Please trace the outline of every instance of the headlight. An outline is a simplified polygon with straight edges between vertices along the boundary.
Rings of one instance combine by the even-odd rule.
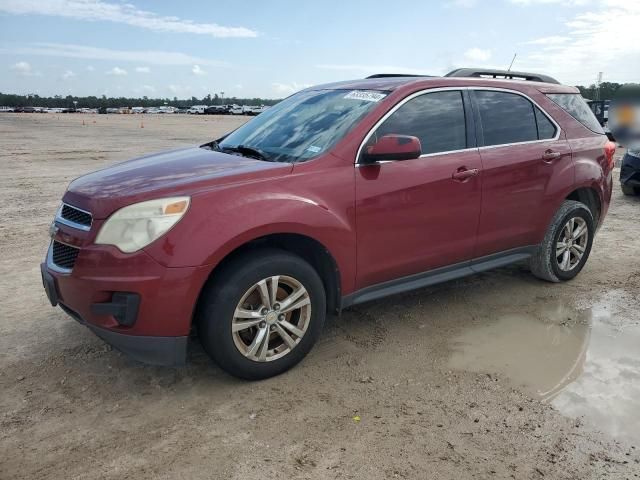
[[[170,230],[182,217],[187,211],[190,201],[190,197],[172,197],[142,202],[125,207],[112,214],[102,226],[97,236],[95,243],[100,244],[114,245],[123,252],[132,253],[148,245]]]

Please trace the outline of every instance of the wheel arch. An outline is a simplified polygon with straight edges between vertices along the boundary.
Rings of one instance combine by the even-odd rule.
[[[592,186],[582,186],[571,191],[565,198],[565,200],[574,200],[585,204],[591,212],[594,218],[594,224],[599,226],[602,209],[602,202],[598,190]]]
[[[231,249],[212,269],[198,296],[199,305],[203,291],[208,283],[214,280],[226,266],[235,259],[250,251],[266,248],[276,248],[296,255],[308,262],[316,270],[322,281],[325,289],[328,312],[337,312],[340,307],[342,291],[340,272],[335,258],[328,248],[319,241],[307,235],[288,232],[290,233],[272,233],[260,236],[240,244]]]

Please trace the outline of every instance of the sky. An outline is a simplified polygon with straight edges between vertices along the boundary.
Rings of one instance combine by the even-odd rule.
[[[191,98],[224,92],[224,96],[281,98],[308,86],[346,79],[361,78],[374,73],[413,73],[441,75],[457,67],[490,67],[506,69],[517,52],[513,69],[546,73],[569,85],[590,85],[601,71],[605,82],[640,82],[640,0],[446,0],[439,2],[420,0],[377,1],[339,0],[308,1],[280,0],[155,1],[139,0],[0,0],[0,92],[21,94],[134,96]]]

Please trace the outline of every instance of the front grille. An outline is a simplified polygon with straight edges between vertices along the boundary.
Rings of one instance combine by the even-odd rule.
[[[67,269],[71,270],[74,266],[77,257],[80,249],[55,241],[54,239],[52,246],[52,260],[55,265],[61,268]]]
[[[60,216],[64,219],[74,223],[88,227],[90,227],[92,222],[92,218],[91,214],[66,204],[63,204]]]

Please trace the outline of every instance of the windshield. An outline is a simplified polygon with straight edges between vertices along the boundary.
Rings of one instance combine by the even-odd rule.
[[[347,133],[349,129],[353,126],[382,99],[388,94],[383,92],[362,90],[317,90],[300,92],[277,104],[225,137],[218,145],[219,150],[229,150],[270,161],[291,162],[302,162],[317,156],[328,150]]]

